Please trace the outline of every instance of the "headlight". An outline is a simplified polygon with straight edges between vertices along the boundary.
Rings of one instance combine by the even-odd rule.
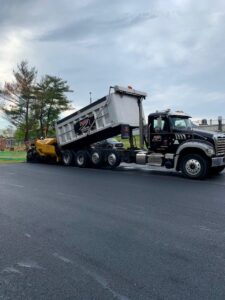
[[[207,148],[207,150],[206,151],[209,156],[211,156],[215,154],[215,152],[213,148]]]

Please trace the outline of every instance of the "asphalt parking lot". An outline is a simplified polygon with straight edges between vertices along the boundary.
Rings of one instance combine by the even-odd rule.
[[[189,180],[173,172],[152,170],[125,165],[115,170],[80,169],[73,167],[66,168],[61,166],[22,163],[18,164],[0,165],[0,299],[117,299],[121,300],[132,299],[199,299],[225,299],[225,174],[202,181]]]

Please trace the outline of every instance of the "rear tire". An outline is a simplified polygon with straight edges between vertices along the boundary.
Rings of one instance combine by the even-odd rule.
[[[74,156],[72,151],[70,150],[64,150],[66,151],[62,151],[62,161],[65,166],[69,166],[73,164],[74,160]]]
[[[92,165],[97,168],[101,167],[103,164],[103,159],[102,152],[99,150],[93,150],[91,154],[91,157],[90,157]]]
[[[120,165],[121,161],[121,159],[119,155],[116,151],[109,151],[109,153],[107,155],[107,164],[109,165],[111,169],[113,169]]]
[[[78,167],[83,168],[87,167],[89,163],[89,156],[87,151],[81,150],[82,151],[78,151],[76,154],[76,159],[75,157],[76,164]]]
[[[225,166],[218,166],[220,167],[215,167],[210,169],[210,174],[213,175],[217,175],[222,172],[225,168]]]
[[[183,174],[187,177],[191,179],[202,179],[206,177],[208,175],[209,171],[209,164],[207,160],[205,158],[198,154],[188,154],[181,159],[181,170]]]
[[[33,162],[33,150],[31,149],[27,151],[26,161],[29,163]]]
[[[34,163],[41,162],[41,159],[39,155],[38,154],[35,149],[29,149],[27,153],[26,160],[28,163]]]

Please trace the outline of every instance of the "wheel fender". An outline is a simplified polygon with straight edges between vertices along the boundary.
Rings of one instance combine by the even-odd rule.
[[[194,141],[190,140],[192,141],[187,141],[181,144],[177,150],[175,155],[174,168],[176,169],[178,168],[180,156],[181,156],[183,151],[189,149],[193,152],[194,150],[201,151],[209,158],[211,158],[215,153],[214,148],[212,144],[206,141],[202,142],[203,141]],[[209,149],[212,150],[210,154]]]

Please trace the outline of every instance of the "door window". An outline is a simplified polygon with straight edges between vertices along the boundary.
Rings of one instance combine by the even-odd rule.
[[[168,127],[166,119],[161,117],[156,117],[158,118],[153,119],[152,130],[153,133],[168,132]]]

